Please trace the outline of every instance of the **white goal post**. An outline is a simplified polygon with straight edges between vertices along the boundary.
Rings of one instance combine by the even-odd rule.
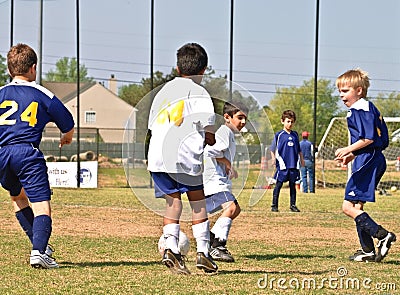
[[[318,146],[315,165],[317,187],[345,187],[345,185],[351,170],[351,166],[343,167],[334,160],[335,156],[335,149],[349,145],[349,133],[347,127],[347,122],[345,117],[335,117],[330,122]],[[400,188],[400,117],[385,117],[384,119],[388,127],[390,145],[385,149],[384,153],[387,163],[387,169],[378,187],[382,193],[394,186]]]

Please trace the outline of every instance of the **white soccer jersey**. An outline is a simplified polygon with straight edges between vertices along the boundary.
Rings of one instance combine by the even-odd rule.
[[[201,175],[203,168],[204,127],[214,125],[215,121],[214,107],[210,96],[205,89],[188,78],[178,77],[164,85],[154,98],[150,111],[148,126],[152,133],[149,146],[148,157],[148,170],[152,172],[183,173],[191,175]]]
[[[204,152],[204,172],[203,176],[204,190],[206,196],[225,191],[231,191],[232,187],[232,183],[230,178],[225,169],[225,165],[217,162],[216,158],[222,158],[224,157],[230,161],[233,166],[234,157],[236,152],[236,145],[233,131],[225,125],[222,125],[217,131],[215,135],[216,139],[216,143],[212,146],[206,145]]]

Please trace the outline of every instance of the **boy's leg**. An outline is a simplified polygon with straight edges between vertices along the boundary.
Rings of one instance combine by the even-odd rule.
[[[186,267],[179,250],[178,244],[180,227],[179,220],[181,215],[182,209],[181,194],[178,192],[165,196],[166,204],[166,211],[163,220],[163,231],[165,242],[165,248],[162,261],[172,272],[180,274],[190,274],[190,271]]]
[[[283,185],[283,182],[279,181],[276,181],[276,183],[275,187],[273,191],[273,196],[271,208],[272,208],[272,211],[278,211],[278,206],[280,191]]]
[[[197,248],[196,267],[205,271],[206,272],[215,272],[218,270],[218,266],[214,262],[209,254],[210,232],[210,228],[209,221],[207,216],[206,207],[206,203],[203,189],[202,190],[188,191],[187,194],[192,210],[192,227],[193,235],[196,240]]]
[[[290,197],[290,210],[293,212],[300,212],[300,211],[296,206],[296,183],[291,181],[289,181]]]
[[[25,194],[23,189],[22,189],[19,195],[14,197],[15,196],[11,196],[11,199],[16,217],[21,227],[24,231],[32,243],[33,241],[33,231],[32,231],[34,216],[32,209],[30,206],[28,199]]]

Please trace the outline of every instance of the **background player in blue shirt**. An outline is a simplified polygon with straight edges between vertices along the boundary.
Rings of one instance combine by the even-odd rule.
[[[387,127],[379,111],[374,104],[365,99],[370,84],[367,73],[359,69],[355,69],[346,72],[337,78],[336,83],[342,101],[349,109],[347,115],[347,122],[352,142],[349,146],[337,149],[335,153],[336,159],[345,165],[354,159],[352,166],[352,173],[346,185],[345,194],[342,208],[344,213],[355,220],[359,240],[362,248],[348,259],[356,261],[373,261],[380,262],[387,254],[392,243],[396,241],[396,236],[376,223],[363,209],[365,202],[375,202],[375,190],[386,169],[386,161],[382,152],[388,145],[388,132]],[[373,238],[378,238],[376,254]]]
[[[276,185],[273,191],[273,197],[271,211],[278,212],[278,204],[280,191],[284,182],[288,181],[290,190],[290,210],[293,212],[300,212],[296,205],[296,186],[295,188],[296,181],[300,179],[299,164],[299,157],[300,159],[301,166],[304,166],[303,156],[300,149],[298,133],[291,130],[296,120],[296,114],[291,110],[287,110],[282,113],[281,122],[283,125],[283,130],[276,133],[272,142],[270,149],[273,162],[276,161],[276,170],[274,178],[276,179]]]
[[[72,142],[74,123],[73,117],[57,97],[45,88],[35,83],[36,75],[37,56],[32,48],[24,44],[17,44],[10,49],[7,55],[7,62],[9,74],[14,79],[10,83],[0,88],[0,182],[3,188],[9,191],[18,221],[32,243],[32,249],[29,263],[35,268],[55,268],[59,266],[52,257],[52,250],[47,246],[52,230],[51,208],[50,204],[51,194],[48,178],[47,167],[42,153],[39,148],[43,130],[48,122],[54,122],[63,134],[60,140],[59,147]]]
[[[300,167],[302,182],[303,192],[306,193],[311,192],[309,193],[314,193],[314,187],[315,183],[314,172],[313,151],[313,147],[312,143],[308,139],[309,135],[309,131],[302,131],[302,139],[300,142],[300,147],[303,157],[305,166]]]

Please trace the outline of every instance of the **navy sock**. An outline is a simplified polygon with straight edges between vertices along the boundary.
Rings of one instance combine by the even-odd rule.
[[[48,244],[49,239],[52,231],[52,220],[50,216],[46,215],[35,216],[33,223],[33,245],[32,249],[35,250],[39,250],[39,252],[43,254]]]
[[[358,225],[356,224],[357,231],[361,247],[364,252],[368,253],[375,250],[373,238],[365,231]]]
[[[379,226],[366,212],[361,213],[363,214],[358,215],[355,219],[355,220],[357,227],[358,227],[367,233],[371,236],[375,238],[377,238],[377,233],[380,227]]]
[[[33,225],[34,215],[31,207],[29,206],[28,206],[15,213],[16,217],[20,224],[20,225],[32,243],[33,241],[33,229],[32,231]]]

